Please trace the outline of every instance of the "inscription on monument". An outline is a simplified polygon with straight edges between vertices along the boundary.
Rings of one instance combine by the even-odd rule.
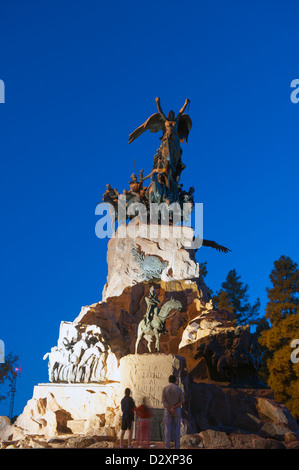
[[[172,355],[158,354],[137,354],[133,355],[128,355],[122,358],[120,362],[121,378],[122,389],[130,388],[133,397],[137,406],[141,404],[145,397],[150,407],[157,409],[163,409],[162,398],[162,393],[163,389],[168,383],[169,375],[174,373],[180,377],[181,364],[181,360]]]
[[[168,377],[161,370],[157,365],[148,364],[147,368],[142,367],[137,369],[137,375],[138,379],[134,388],[135,396],[137,401],[142,401],[142,398],[145,397],[149,400],[149,402],[152,407],[159,408],[163,406],[161,400],[163,387],[164,387]]]

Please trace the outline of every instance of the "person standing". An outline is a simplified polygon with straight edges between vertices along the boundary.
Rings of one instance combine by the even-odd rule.
[[[137,447],[141,446],[148,447],[150,443],[151,425],[151,421],[153,417],[152,409],[147,405],[147,401],[144,396],[142,404],[135,409],[138,421],[137,438]]]
[[[185,400],[184,395],[182,389],[175,383],[177,378],[173,375],[169,375],[169,384],[163,389],[162,394],[162,401],[164,408],[165,445],[165,448],[169,449],[170,447],[171,436],[174,435],[175,449],[180,449],[180,437],[181,415],[181,407]]]
[[[121,401],[122,419],[120,439],[120,447],[123,448],[123,441],[124,435],[127,430],[129,431],[128,442],[128,448],[132,448],[132,439],[133,429],[134,415],[135,403],[133,399],[130,395],[131,392],[129,388],[126,388],[124,397]]]

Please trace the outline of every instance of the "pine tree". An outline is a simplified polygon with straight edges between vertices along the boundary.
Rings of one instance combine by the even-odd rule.
[[[274,268],[269,276],[273,287],[267,289],[269,301],[266,308],[266,316],[270,321],[272,326],[274,325],[290,315],[298,313],[299,297],[299,272],[297,263],[293,262],[289,257],[281,256],[278,261],[274,261]]]
[[[230,299],[229,295],[227,291],[221,289],[213,298],[213,304],[219,309],[223,309],[229,311],[230,313],[234,313],[234,308],[230,300]]]
[[[292,348],[290,343],[295,339],[299,339],[299,271],[297,263],[293,262],[289,257],[281,256],[278,260],[274,262],[274,267],[270,275],[272,287],[267,289],[268,297],[269,301],[266,308],[265,318],[270,321],[270,328],[263,331],[259,339],[260,345],[268,349],[267,367],[269,376],[268,380],[268,384],[274,391],[276,399],[285,404],[296,419],[299,419],[299,362],[293,363],[291,359]]]
[[[265,331],[269,330],[270,324],[268,320],[263,315],[257,322],[255,332],[253,333],[255,342],[257,355],[259,356],[261,362],[259,370],[259,377],[263,383],[267,383],[269,379],[269,372],[267,362],[270,356],[270,352],[266,345],[262,345],[259,341],[259,339],[263,333]]]
[[[232,269],[228,274],[225,281],[222,284],[220,289],[213,298],[213,302],[217,308],[223,308],[230,311],[235,314],[236,318],[237,324],[253,324],[257,322],[257,318],[259,313],[260,303],[259,299],[252,305],[249,303],[248,286],[241,281],[241,276],[237,274],[236,270]]]

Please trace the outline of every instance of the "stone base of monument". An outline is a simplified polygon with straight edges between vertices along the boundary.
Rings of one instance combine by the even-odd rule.
[[[133,354],[123,357],[120,362],[121,389],[129,388],[137,406],[141,405],[145,397],[147,404],[151,407],[153,414],[151,425],[151,432],[150,441],[162,441],[164,434],[163,417],[164,413],[164,409],[162,401],[162,392],[164,387],[169,383],[168,379],[170,375],[176,375],[178,385],[182,388],[186,396],[188,396],[188,377],[185,358],[179,355],[169,354],[152,353],[150,354]],[[136,420],[133,438],[137,435],[138,420]]]
[[[13,432],[13,439],[21,434],[40,435],[48,438],[65,435],[84,435],[101,436],[106,440],[114,441],[119,436],[121,421],[121,413],[120,402],[124,395],[124,390],[129,387],[137,407],[141,404],[145,396],[149,405],[153,410],[152,431],[151,440],[160,441],[164,435],[162,427],[163,417],[162,390],[168,383],[169,374],[175,375],[179,384],[188,396],[188,385],[186,365],[185,359],[177,354],[156,354],[128,355],[122,358],[119,365],[120,381],[103,384],[91,383],[87,384],[77,383],[41,383],[34,387],[33,396],[28,402],[15,424]]]
[[[47,438],[67,434],[82,435],[93,435],[102,436],[107,440],[115,440],[119,427],[120,416],[119,401],[120,383],[114,383],[102,385],[100,384],[86,384],[45,383],[35,386],[32,399],[28,401],[22,413],[18,418],[15,424],[14,439],[19,432],[26,434],[43,435]]]
[[[199,273],[199,266],[195,259],[195,252],[188,248],[187,238],[159,237],[155,240],[140,233],[135,239],[114,237],[109,241],[107,257],[109,271],[102,301],[82,308],[74,322],[61,322],[57,344],[43,357],[49,360],[49,383],[35,386],[33,396],[13,426],[4,418],[5,429],[0,429],[0,440],[19,444],[28,438],[33,447],[36,436],[48,446],[53,437],[60,437],[68,447],[71,440],[83,437],[90,443],[93,439],[98,443],[117,445],[121,426],[121,401],[126,387],[130,388],[137,407],[145,397],[153,413],[151,441],[161,441],[163,437],[163,415],[162,390],[168,383],[169,375],[173,374],[184,391],[186,400],[182,415],[182,446],[212,448],[226,447],[239,448],[275,448],[286,447],[291,440],[299,444],[299,427],[286,408],[275,401],[270,390],[261,387],[258,375],[258,357],[254,350],[249,326],[237,326],[233,315],[228,311],[215,309],[207,294],[207,289]],[[160,340],[160,353],[148,353],[147,338],[142,338],[138,345],[138,355],[134,354],[139,325],[147,312],[147,298],[153,286],[163,308],[172,299],[183,305],[181,309],[174,308],[166,320],[167,334],[162,334]]]
[[[137,406],[142,403],[143,398],[146,398],[149,406],[158,409],[163,409],[162,398],[162,390],[169,383],[168,379],[170,375],[176,375],[178,385],[182,387],[183,391],[187,394],[187,390],[188,384],[186,380],[187,376],[186,361],[184,357],[178,355],[170,354],[150,353],[152,354],[131,354],[124,357],[120,360],[120,372],[121,388],[129,388]]]

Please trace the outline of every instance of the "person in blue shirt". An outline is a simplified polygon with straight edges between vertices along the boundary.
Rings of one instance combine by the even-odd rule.
[[[176,449],[180,449],[180,436],[181,414],[181,407],[185,400],[184,395],[182,389],[175,383],[177,378],[173,375],[169,375],[169,384],[163,389],[162,394],[162,401],[164,408],[164,415],[165,437],[165,448],[170,449],[170,444],[171,436],[174,435],[175,447]]]

